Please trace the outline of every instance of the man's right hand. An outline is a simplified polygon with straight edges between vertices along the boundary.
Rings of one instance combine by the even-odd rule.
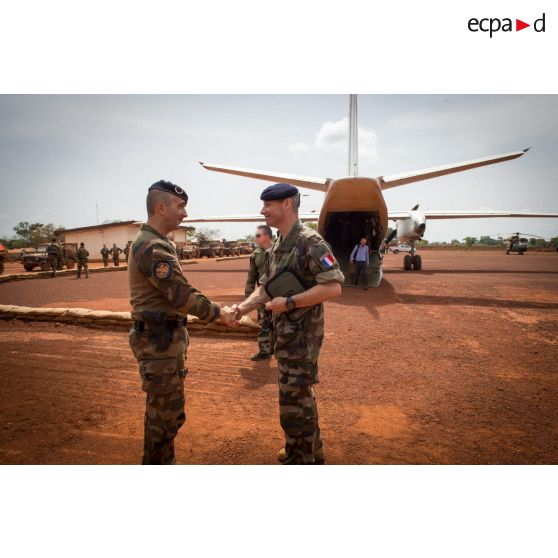
[[[228,306],[221,307],[221,312],[219,321],[226,325],[233,325],[236,320],[236,316],[237,314],[236,310]]]

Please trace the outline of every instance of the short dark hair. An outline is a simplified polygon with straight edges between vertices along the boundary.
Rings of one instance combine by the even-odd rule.
[[[84,246],[84,243],[82,242],[81,241],[80,246]]]
[[[262,230],[265,234],[271,238],[272,238],[273,234],[271,229],[269,226],[265,225],[261,225],[257,226],[258,231],[259,230]]]
[[[168,201],[170,198],[171,194],[162,190],[157,189],[153,189],[148,191],[146,202],[147,212],[148,216],[154,215],[157,203],[161,202],[166,205],[168,205]]]

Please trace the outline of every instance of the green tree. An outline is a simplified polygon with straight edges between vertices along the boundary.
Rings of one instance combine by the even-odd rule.
[[[465,237],[463,240],[468,247],[469,245],[469,247],[473,245],[477,242],[477,238],[475,237]]]
[[[194,236],[198,242],[203,242],[216,239],[220,237],[220,229],[215,229],[203,228],[196,231],[195,236]]]
[[[310,228],[314,230],[317,230],[318,226],[316,222],[306,222],[305,224]]]
[[[499,244],[501,243],[497,240],[489,236],[481,236],[478,242],[478,244],[489,246],[494,246]]]
[[[452,239],[451,241],[451,245],[459,245],[462,243],[457,239]]]
[[[23,243],[24,246],[37,246],[42,243],[50,241],[54,236],[55,225],[51,223],[47,224],[37,223],[21,222],[12,229]]]

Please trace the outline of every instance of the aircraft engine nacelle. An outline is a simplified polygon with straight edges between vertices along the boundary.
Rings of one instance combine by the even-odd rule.
[[[420,239],[424,236],[426,225],[426,219],[423,212],[416,210],[409,211],[409,218],[403,219],[397,221],[397,238],[403,242],[407,242]]]

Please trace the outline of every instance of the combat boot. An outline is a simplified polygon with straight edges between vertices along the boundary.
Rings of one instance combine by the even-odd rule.
[[[254,354],[251,358],[252,361],[258,361],[270,359],[272,355],[268,353],[264,353],[260,351],[258,353]]]
[[[315,450],[314,455],[314,464],[319,465],[324,465],[325,461],[323,446]],[[278,453],[278,461],[282,464],[290,464],[292,457],[287,455],[285,448],[281,448]]]

